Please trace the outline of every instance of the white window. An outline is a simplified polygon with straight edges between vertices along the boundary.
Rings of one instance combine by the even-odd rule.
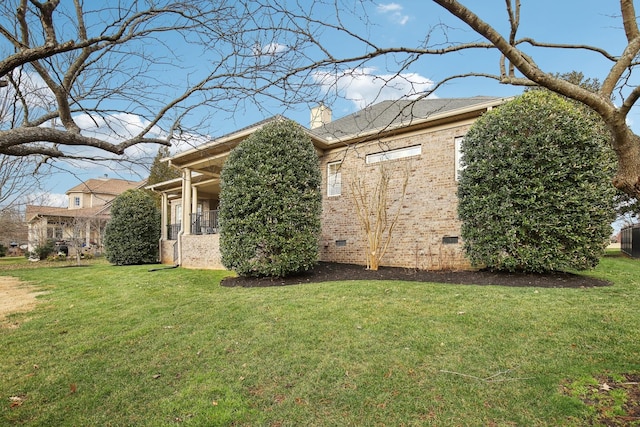
[[[79,196],[75,196],[74,199],[74,207],[80,207],[81,205],[81,200]]]
[[[455,143],[455,180],[458,181],[460,177],[460,172],[466,167],[463,163],[462,159],[463,155],[462,150],[462,144],[464,140],[464,137],[456,137],[454,141]]]
[[[380,162],[384,161],[400,159],[420,155],[421,153],[421,144],[413,146],[397,149],[377,153],[366,155],[366,164],[371,164]]]
[[[332,162],[327,165],[327,196],[337,196],[341,195],[342,182],[341,175],[341,162],[339,161],[337,162]]]

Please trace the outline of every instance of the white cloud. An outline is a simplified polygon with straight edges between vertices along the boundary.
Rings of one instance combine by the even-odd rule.
[[[433,81],[428,78],[415,73],[385,74],[376,74],[374,68],[359,68],[337,73],[319,72],[314,75],[315,82],[320,84],[324,93],[333,91],[353,102],[359,110],[371,104],[385,100],[406,99],[411,99],[424,94],[430,90],[434,85]]]
[[[36,73],[21,69],[17,69],[12,72],[11,78],[19,84],[21,95],[28,106],[31,110],[38,109],[49,109],[50,106],[55,103],[55,97],[42,78]],[[8,99],[17,99],[15,89],[12,84],[3,89],[3,95]]]
[[[62,159],[57,165],[61,171],[67,170],[67,177],[73,176],[74,185],[87,179],[105,176],[135,180],[148,177],[148,169],[158,151],[159,145],[152,143],[143,143],[128,148],[123,155],[115,155],[99,149],[85,146],[69,147],[65,148],[68,154],[87,159]],[[72,118],[80,128],[83,135],[100,139],[111,144],[118,144],[137,135],[149,125],[149,121],[135,114],[121,112],[110,114],[84,113],[76,115]],[[153,127],[151,131],[147,136],[161,138],[166,137],[166,133],[158,127]],[[71,187],[67,184],[65,190]]]
[[[82,114],[73,117],[79,127],[83,130],[83,134],[96,137],[107,141],[116,143],[134,137],[144,130],[150,122],[135,114],[129,113],[116,113],[108,115]],[[152,129],[151,133],[157,136],[162,136],[164,133],[160,128],[156,127]]]
[[[253,53],[255,57],[264,56],[274,56],[279,55],[289,50],[288,46],[273,42],[262,46],[257,43],[253,48]]]
[[[388,4],[380,4],[377,6],[377,10],[381,13],[398,12],[402,10],[403,8],[402,6],[396,3],[392,3]]]
[[[45,206],[56,207],[68,207],[68,198],[66,194],[58,193],[52,193],[37,191],[39,192],[33,192],[27,195],[24,199],[25,204]]]
[[[376,8],[377,12],[383,14],[388,15],[392,22],[402,26],[406,24],[409,21],[410,17],[403,13],[403,6],[397,3],[391,3],[387,4],[378,4]]]
[[[262,50],[262,54],[269,55],[274,55],[282,53],[288,50],[287,46],[281,44],[275,43],[271,43],[264,46],[263,46]]]

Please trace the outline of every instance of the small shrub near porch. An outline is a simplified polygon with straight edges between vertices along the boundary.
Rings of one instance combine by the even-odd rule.
[[[120,195],[114,200],[111,210],[111,218],[105,229],[105,256],[110,263],[118,265],[129,265],[155,263],[158,257],[158,243],[160,236],[160,212],[156,205],[154,198],[145,190],[128,190]]]

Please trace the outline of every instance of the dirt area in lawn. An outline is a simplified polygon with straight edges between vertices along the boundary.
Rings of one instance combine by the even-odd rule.
[[[360,280],[393,280],[431,282],[453,284],[480,285],[493,285],[523,287],[570,288],[584,288],[610,285],[610,282],[595,278],[568,273],[529,274],[525,273],[505,273],[482,270],[474,271],[429,271],[390,267],[380,267],[378,271],[367,270],[364,266],[322,262],[308,272],[285,278],[256,278],[234,277],[225,278],[220,285],[230,287],[258,287],[295,285],[331,281]]]
[[[607,375],[596,376],[591,384],[580,387],[580,393],[570,384],[563,384],[561,390],[564,394],[577,397],[586,405],[593,409],[587,425],[592,426],[620,427],[627,426],[640,426],[640,374],[617,374],[615,379]]]
[[[0,322],[4,321],[9,314],[19,312],[26,312],[32,309],[37,303],[36,297],[44,293],[36,291],[33,287],[13,277],[4,276],[0,276]]]

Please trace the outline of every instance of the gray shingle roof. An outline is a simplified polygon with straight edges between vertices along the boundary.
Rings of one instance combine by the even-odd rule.
[[[385,101],[381,102],[312,130],[309,132],[324,138],[338,138],[358,134],[363,132],[401,125],[408,125],[418,119],[424,119],[435,114],[440,114],[469,107],[477,104],[481,104],[501,98],[485,96],[478,96],[467,98],[441,98],[425,99],[416,101],[408,100]]]

